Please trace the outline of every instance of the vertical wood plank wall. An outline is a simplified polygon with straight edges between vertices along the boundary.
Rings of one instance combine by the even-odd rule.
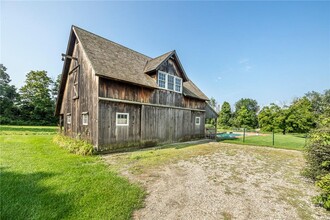
[[[102,100],[99,101],[99,145],[101,149],[107,149],[111,145],[124,145],[129,146],[135,143],[155,142],[159,143],[168,142],[184,141],[192,139],[204,137],[205,133],[205,112],[200,110],[205,110],[205,101],[186,97],[179,93],[163,90],[154,90],[107,79],[100,78],[99,96],[102,97],[141,102],[141,104],[132,104],[115,102]],[[116,126],[116,112],[123,113],[129,113],[129,126]],[[177,107],[188,108],[192,108],[197,110],[178,109],[168,107],[148,106],[147,103]],[[195,117],[200,117],[200,125],[195,124]]]
[[[81,44],[75,43],[74,51],[73,52],[73,57],[78,57],[78,62],[79,68],[77,69],[78,73],[78,98],[74,99],[73,80],[73,74],[68,75],[63,98],[60,114],[62,114],[64,121],[63,128],[64,134],[73,137],[79,136],[83,139],[87,140],[97,146],[98,119],[97,121],[98,107],[98,95],[96,91],[98,91],[98,77],[93,73],[93,69],[90,63],[89,63],[86,55],[81,47]],[[82,125],[82,113],[87,111],[88,115],[88,125]],[[67,115],[71,113],[71,124],[67,124]],[[70,66],[69,73],[76,65],[74,61],[72,61]]]
[[[158,142],[156,143],[183,141],[204,137],[205,133],[205,101],[190,97],[185,96],[182,94],[166,90],[152,89],[126,83],[103,78],[96,76],[92,66],[79,43],[75,43],[72,57],[78,57],[79,69],[78,67],[79,97],[73,100],[74,90],[73,74],[68,75],[66,84],[60,113],[64,118],[63,129],[64,134],[73,137],[79,136],[97,146],[99,150],[107,149],[113,146],[125,147],[148,142]],[[116,112],[123,113],[129,113],[129,126],[116,126]],[[172,61],[168,61],[166,66],[160,67],[172,74],[180,74]],[[132,101],[142,103],[140,104],[131,104],[100,100],[100,97]],[[88,125],[82,125],[82,112],[88,112]],[[67,115],[71,113],[71,124],[67,124]],[[200,125],[195,124],[195,117],[200,117]],[[165,105],[169,107],[150,106],[147,104]],[[75,62],[71,62],[70,71],[75,67]],[[185,109],[171,108],[172,107],[186,108]]]

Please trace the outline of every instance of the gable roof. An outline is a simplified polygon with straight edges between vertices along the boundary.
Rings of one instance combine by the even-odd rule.
[[[206,113],[205,117],[206,119],[217,118],[219,117],[219,115],[211,105],[207,102],[206,103],[206,110],[205,108],[206,112],[204,113]]]
[[[144,68],[148,60],[151,60],[151,58],[147,56],[125,47],[89,32],[74,26],[73,29],[76,34],[78,39],[81,43],[94,69],[96,75],[102,76],[143,86],[147,87],[156,88],[158,87],[154,79],[153,79],[148,75],[144,73]]]
[[[76,39],[81,43],[82,47],[94,70],[96,75],[103,77],[121,81],[149,88],[158,88],[156,81],[146,73],[156,70],[159,66],[173,56],[184,76],[183,91],[183,95],[203,100],[208,100],[208,98],[188,78],[180,62],[175,50],[171,51],[153,59],[145,55],[128,48],[78,27],[72,26],[67,47],[66,55],[72,56]],[[57,100],[55,114],[58,115],[60,111],[62,101],[67,78],[71,62],[71,59],[65,58],[60,86]]]
[[[178,57],[175,50],[173,50],[153,59],[148,61],[145,67],[144,72],[147,73],[156,70],[165,62],[172,57],[173,57],[177,64],[183,75],[183,81],[189,81],[189,80],[186,74]]]
[[[183,93],[186,97],[187,96],[199,99],[205,100],[209,100],[207,96],[191,81],[190,80],[186,82],[183,82]]]
[[[172,56],[175,51],[171,51],[169,52],[168,52],[162,55],[148,61],[145,67],[144,72],[147,73],[151,71],[155,70],[164,62],[169,58]]]

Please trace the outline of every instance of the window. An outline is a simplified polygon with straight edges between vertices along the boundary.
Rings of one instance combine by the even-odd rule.
[[[67,124],[71,124],[71,114],[69,114],[71,113],[67,114]]]
[[[158,71],[158,87],[177,92],[182,93],[182,79],[176,76],[172,75],[169,74],[161,71]]]
[[[72,74],[73,76],[73,99],[78,99],[79,97],[79,66],[76,66],[75,69]]]
[[[176,92],[180,92],[181,94],[182,90],[182,79],[180,78],[175,78],[175,90]]]
[[[174,76],[170,75],[167,75],[167,89],[172,90],[174,90]]]
[[[129,124],[129,113],[116,113],[116,125],[119,126],[128,126]]]
[[[200,125],[200,117],[196,117],[195,120],[195,125]]]
[[[166,88],[166,74],[159,72],[158,75],[158,83],[159,87],[164,88]]]
[[[82,115],[82,124],[84,125],[88,125],[88,112],[83,112]]]

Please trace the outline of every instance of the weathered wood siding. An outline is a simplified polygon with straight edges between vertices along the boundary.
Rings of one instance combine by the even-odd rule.
[[[106,102],[100,101],[99,106],[100,127],[99,128],[99,146],[110,144],[119,143],[130,143],[140,141],[140,112],[141,108],[137,105],[132,105],[120,103],[110,102]],[[129,126],[116,126],[116,112],[121,113],[129,113]]]
[[[172,75],[175,75],[181,77],[179,78],[183,78],[183,74],[180,72],[175,60],[174,61],[171,57],[170,59],[163,63],[159,68],[160,71],[163,71]]]
[[[98,142],[101,149],[107,149],[120,148],[130,146],[142,145],[146,143],[166,143],[191,140],[192,139],[204,137],[205,133],[205,101],[183,96],[183,94],[165,90],[153,89],[149,89],[134,85],[107,79],[99,78],[99,96],[101,97],[139,102],[140,104],[121,103],[112,101],[100,100],[99,105],[99,135]],[[129,126],[116,126],[116,112],[125,113],[129,113]],[[200,125],[195,124],[195,117],[200,117]],[[148,104],[165,105],[168,107],[156,106],[150,106]]]
[[[205,101],[188,97],[183,96],[183,94],[171,91],[160,89],[150,89],[122,82],[102,78],[99,79],[100,84],[99,89],[99,96],[102,97],[133,101],[147,103],[164,105],[188,108],[205,110]]]
[[[78,62],[72,59],[66,84],[60,114],[62,114],[64,119],[64,134],[73,137],[79,136],[83,139],[87,140],[97,146],[98,119],[97,121],[98,107],[98,98],[97,94],[98,88],[98,76],[95,76],[94,71],[83,50],[80,44],[76,42],[72,57],[78,57]],[[88,125],[83,125],[82,120],[82,112],[88,112]],[[78,98],[74,98],[75,94],[74,87],[74,81],[77,83],[76,90],[78,94]],[[67,115],[71,113],[71,124],[67,124]],[[74,72],[70,73],[77,65],[80,65]],[[75,81],[75,73],[77,78]]]

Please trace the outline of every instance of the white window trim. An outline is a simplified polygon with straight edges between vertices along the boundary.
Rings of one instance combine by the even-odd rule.
[[[195,117],[195,125],[200,125],[200,117]],[[198,122],[197,124],[197,120],[198,118]]]
[[[182,93],[183,82],[182,78],[176,77],[175,76],[174,83],[174,91],[177,92]],[[176,88],[176,79],[179,79],[181,83],[180,87],[180,91],[177,91]]]
[[[71,124],[72,118],[71,114],[69,112],[67,115],[66,121],[67,120],[67,124]],[[69,119],[70,117],[70,120],[67,119]]]
[[[159,73],[157,75],[157,85],[160,87],[158,88],[167,89],[167,74],[165,72],[159,71]],[[163,87],[159,86],[160,77],[160,73],[161,74],[165,75],[165,81],[164,84],[165,82],[165,87]]]
[[[82,124],[84,125],[88,125],[89,119],[89,117],[88,112],[83,112],[82,115]],[[86,117],[87,115],[87,122],[84,121],[84,117]]]
[[[123,113],[117,112],[116,115],[116,126],[129,126],[129,113]],[[118,124],[118,115],[127,115],[127,123],[125,124]]]
[[[182,93],[183,83],[183,82],[182,78],[178,77],[174,75],[172,75],[163,71],[158,71],[157,78],[157,84],[160,89],[164,89],[170,91],[176,92],[178,93]],[[159,80],[159,73],[164,74],[165,76],[165,88],[159,86],[158,82]],[[168,77],[169,75],[174,77],[174,83],[173,90],[169,89],[168,88]],[[176,88],[176,79],[180,79],[181,82],[180,91],[177,91]]]

